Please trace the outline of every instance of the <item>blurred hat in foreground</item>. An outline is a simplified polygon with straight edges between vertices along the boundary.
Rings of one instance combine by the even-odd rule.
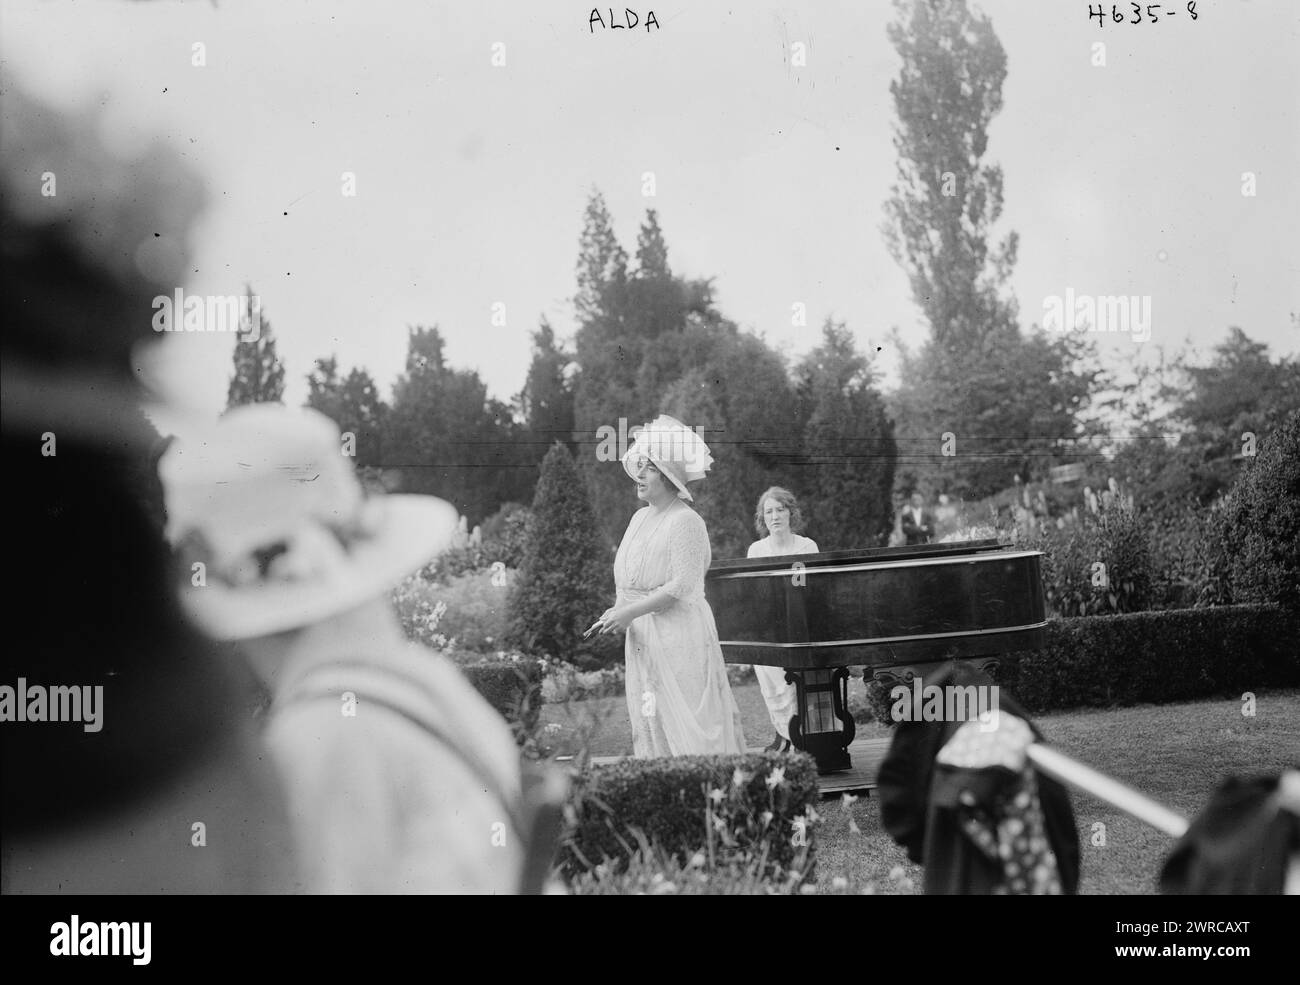
[[[113,152],[99,139],[103,121],[95,108],[77,115],[62,113],[27,96],[8,73],[0,73],[0,153],[0,203],[5,219],[0,245],[0,285],[11,301],[4,337],[5,354],[67,371],[75,367],[128,381],[133,376],[130,358],[135,343],[156,337],[152,327],[154,296],[171,295],[189,273],[189,233],[207,197],[200,177],[161,142],[154,142],[129,158]]]
[[[256,637],[309,625],[372,600],[453,544],[459,523],[455,507],[435,497],[407,495],[367,497],[342,449],[339,428],[327,417],[311,409],[290,409],[277,404],[253,404],[234,409],[196,438],[172,443],[158,465],[167,501],[167,537],[175,548],[185,580],[180,590],[182,604],[193,620],[213,638],[227,640]]]
[[[157,140],[128,157],[110,150],[100,137],[104,122],[97,106],[76,114],[59,111],[26,95],[8,72],[0,72],[0,292],[5,301],[0,345],[4,434],[34,447],[44,433],[115,452],[148,453],[158,436],[139,411],[140,386],[132,360],[137,345],[158,339],[152,323],[155,296],[171,296],[189,271],[189,234],[206,198],[201,178],[174,153]]]

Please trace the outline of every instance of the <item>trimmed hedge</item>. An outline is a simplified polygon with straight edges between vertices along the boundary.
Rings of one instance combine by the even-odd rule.
[[[512,725],[521,744],[535,730],[542,705],[541,695],[542,667],[536,660],[526,658],[518,661],[487,661],[460,665],[459,669],[479,693]]]
[[[713,865],[751,864],[766,850],[764,875],[776,878],[794,868],[805,869],[805,881],[813,878],[815,806],[820,800],[814,759],[804,754],[759,753],[727,756],[691,756],[625,760],[588,768],[574,779],[569,829],[561,843],[560,866],[568,877],[605,862],[621,871],[639,848],[636,833],[683,864],[712,847]],[[806,847],[795,845],[796,818],[803,818]],[[710,815],[718,820],[710,834]],[[738,770],[743,784],[734,784]]]
[[[996,677],[1031,713],[1085,706],[1100,707],[1184,701],[1270,687],[1300,686],[1300,617],[1274,604],[1252,604],[1049,620],[1043,649],[1005,654],[1000,659]],[[891,726],[889,688],[869,680],[866,698],[872,717]]]
[[[1300,619],[1277,606],[1256,604],[1085,617],[1048,622],[1046,644],[1042,650],[1017,653],[1003,658],[996,677],[1029,709],[1036,712],[1079,706],[1109,706],[1182,701],[1262,688],[1300,685]]]

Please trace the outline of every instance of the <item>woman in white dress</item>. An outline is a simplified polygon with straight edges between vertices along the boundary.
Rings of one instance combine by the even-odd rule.
[[[756,532],[767,535],[750,545],[747,557],[764,558],[818,552],[819,548],[813,540],[795,533],[802,525],[802,515],[795,498],[788,490],[773,486],[760,496],[755,513]],[[766,750],[783,751],[790,749],[789,723],[796,710],[797,697],[795,684],[786,682],[784,668],[755,665],[754,669],[777,736]]]
[[[647,504],[632,517],[615,559],[616,603],[592,626],[604,633],[626,631],[626,694],[632,726],[634,755],[639,758],[700,754],[729,754],[746,752],[739,710],[731,690],[712,612],[704,596],[704,578],[712,557],[705,522],[687,503],[693,499],[685,484],[703,477],[712,461],[705,443],[673,418],[662,416],[641,431],[623,461],[625,470],[636,482],[637,497]]]

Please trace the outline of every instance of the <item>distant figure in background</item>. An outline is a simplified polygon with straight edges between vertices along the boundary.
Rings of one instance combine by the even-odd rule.
[[[925,508],[923,495],[918,491],[914,491],[911,496],[910,506],[904,509],[902,519],[902,530],[906,540],[906,546],[911,546],[930,543],[935,537],[935,522],[933,513]]]
[[[803,528],[803,517],[795,496],[784,488],[771,487],[759,497],[754,516],[756,532],[767,535],[750,545],[746,556],[753,558],[763,558],[789,555],[817,553],[819,549],[815,541],[796,533]],[[755,665],[754,669],[777,736],[765,751],[785,751],[790,749],[789,722],[796,712],[797,690],[795,685],[786,681],[786,672],[783,668]]]
[[[406,640],[386,595],[392,586],[458,539],[456,509],[433,496],[367,496],[342,455],[337,425],[315,411],[258,403],[229,411],[201,441],[176,441],[160,463],[168,505],[168,531],[186,570],[203,563],[207,584],[183,588],[182,601],[213,638],[237,641],[273,694],[264,737],[289,793],[290,816],[308,891],[323,893],[519,893],[528,831],[523,811],[519,754],[508,726],[445,657]]]
[[[131,356],[136,345],[153,341],[151,300],[183,283],[186,235],[203,195],[197,178],[176,159],[154,149],[133,160],[123,160],[99,146],[95,119],[72,121],[32,101],[1,76],[5,112],[0,115],[0,369],[4,460],[18,478],[7,483],[9,519],[5,533],[7,643],[0,658],[0,685],[6,686],[5,721],[0,727],[0,892],[54,894],[232,894],[293,891],[291,847],[280,786],[257,746],[247,714],[254,683],[187,622],[174,596],[171,562],[161,535],[162,498],[152,466],[160,441],[143,413]],[[44,196],[39,175],[57,173],[57,195]]]

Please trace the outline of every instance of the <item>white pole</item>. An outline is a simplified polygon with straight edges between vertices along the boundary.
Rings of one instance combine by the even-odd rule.
[[[1029,746],[1027,755],[1039,771],[1110,804],[1130,815],[1149,824],[1175,838],[1181,837],[1187,829],[1189,823],[1187,819],[1134,789],[1079,762],[1047,746],[1035,743]]]

